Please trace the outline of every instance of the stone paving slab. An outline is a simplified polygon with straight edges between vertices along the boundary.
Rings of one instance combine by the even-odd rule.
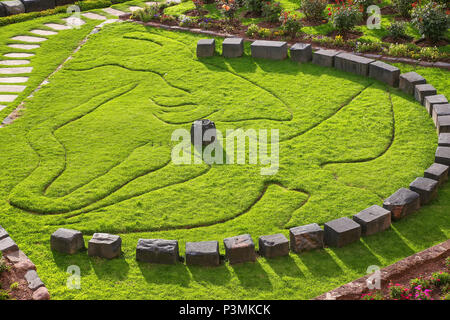
[[[13,102],[17,97],[17,95],[1,95],[0,93],[0,102]]]
[[[27,86],[19,85],[0,85],[0,92],[9,92],[7,93],[14,92],[23,92],[26,87]]]
[[[113,8],[103,8],[105,9],[101,9],[105,12],[111,15],[118,16],[123,15],[121,14],[125,14],[125,12],[118,10],[117,10]]]
[[[3,55],[6,57],[11,58],[26,58],[34,56],[36,54],[28,53],[8,53]]]
[[[135,6],[131,6],[130,5],[129,10],[132,12],[143,9],[142,7]],[[148,3],[152,3],[153,4],[152,2],[148,2]],[[151,7],[151,4],[150,5]]]
[[[86,22],[80,18],[74,17],[71,17],[67,18],[63,18],[62,20],[66,22],[66,25],[69,29],[75,26],[81,26],[85,24]]]
[[[4,105],[0,105],[0,111],[1,111],[7,107]]]
[[[31,62],[28,60],[1,60],[0,63],[0,65],[12,66],[23,65],[29,64]]]
[[[43,24],[46,26],[51,29],[59,31],[71,29],[69,26],[65,25],[52,23],[47,23],[49,24]]]
[[[30,32],[37,35],[45,36],[49,36],[58,34],[57,32],[53,31],[44,30],[38,29],[33,29],[35,30],[31,30]]]
[[[27,73],[31,73],[33,69],[33,67],[19,67],[15,68],[0,68],[0,74],[18,74]]]
[[[89,12],[85,13],[83,13],[82,16],[89,19],[96,20],[104,20],[108,19],[106,17],[95,13]]]
[[[49,39],[46,38],[30,36],[14,36],[16,37],[12,37],[11,40],[26,42],[31,43],[36,43],[43,42]]]
[[[40,47],[40,45],[21,44],[8,44],[7,46],[11,48],[18,49],[27,50],[31,50],[36,49]]]
[[[27,77],[0,77],[0,83],[23,83],[27,82],[29,78]]]

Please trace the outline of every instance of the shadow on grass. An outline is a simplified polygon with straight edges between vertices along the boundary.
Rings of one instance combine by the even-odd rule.
[[[258,261],[254,262],[251,262],[233,265],[231,265],[236,275],[239,280],[242,287],[256,289],[261,289],[266,291],[272,289],[272,285],[267,274],[263,269]]]
[[[204,282],[210,283],[216,285],[223,285],[230,281],[231,277],[231,273],[223,263],[220,267],[215,267],[189,266],[188,268],[192,275],[194,280],[199,283]]]
[[[140,270],[147,283],[160,284],[172,284],[187,287],[190,281],[190,277],[187,268],[184,264],[179,263],[175,265],[152,264],[143,262],[137,262]]]
[[[302,277],[306,277],[290,255],[282,257],[267,259],[265,261],[278,276],[283,277],[287,276],[290,277],[295,277],[297,278]]]
[[[315,251],[306,252],[299,254],[299,258],[312,274],[316,276],[330,277],[342,272],[344,271],[341,268],[326,250],[313,250]]]
[[[371,252],[362,241],[359,241],[342,248],[329,248],[337,257],[338,259],[342,261],[344,265],[350,269],[358,272],[365,273],[369,266],[374,265],[381,266],[382,264],[378,257]]]

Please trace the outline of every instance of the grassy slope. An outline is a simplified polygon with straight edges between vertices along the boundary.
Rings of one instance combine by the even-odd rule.
[[[136,239],[156,237],[179,239],[182,253],[185,241],[221,239],[248,231],[255,239],[260,235],[287,231],[286,227],[311,222],[323,222],[336,217],[350,215],[382,199],[401,186],[406,186],[432,162],[436,139],[431,121],[422,107],[395,89],[388,93],[385,86],[371,80],[308,64],[299,66],[288,61],[278,62],[254,60],[247,57],[232,60],[216,57],[198,62],[194,57],[196,36],[123,24],[108,27],[90,40],[65,69],[57,73],[50,83],[29,102],[25,115],[12,126],[0,131],[0,196],[27,210],[48,212],[72,211],[62,215],[37,215],[24,212],[3,201],[0,205],[0,221],[38,266],[40,274],[56,299],[117,298],[149,299],[192,298],[273,298],[286,299],[309,298],[364,274],[369,264],[383,266],[448,238],[450,228],[445,208],[450,200],[450,187],[442,189],[439,199],[416,215],[394,225],[393,229],[341,249],[331,249],[267,261],[260,258],[257,263],[208,269],[179,266],[150,266],[134,261]],[[222,131],[228,128],[279,128],[281,137],[280,170],[276,176],[259,176],[259,166],[194,165],[181,167],[167,165],[170,135],[174,128],[188,128],[192,120],[213,113],[210,117]],[[49,251],[49,236],[59,226],[75,227],[89,234],[96,231],[122,232],[124,256],[113,261],[90,259],[83,253],[68,257]],[[450,96],[447,72],[433,69],[419,70],[443,94]],[[78,264],[82,272],[82,291],[66,290],[66,267]],[[135,232],[214,223],[228,219],[225,223],[186,230]],[[39,164],[37,155],[30,146],[42,156]]]

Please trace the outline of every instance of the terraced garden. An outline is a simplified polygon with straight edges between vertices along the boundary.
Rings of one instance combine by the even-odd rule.
[[[0,129],[0,223],[35,264],[53,299],[309,299],[365,274],[369,265],[385,266],[449,238],[450,226],[447,209],[450,204],[450,188],[448,184],[439,191],[439,198],[413,215],[392,225],[391,229],[342,248],[332,248],[273,259],[258,258],[257,262],[208,268],[179,265],[169,266],[140,263],[135,260],[136,242],[141,238],[178,239],[182,255],[186,241],[218,240],[224,253],[222,239],[247,232],[254,238],[280,232],[288,236],[288,228],[315,222],[321,224],[333,219],[352,215],[374,204],[380,204],[399,187],[406,187],[434,161],[437,137],[433,122],[424,108],[409,95],[375,80],[308,63],[254,59],[250,55],[250,44],[246,42],[244,58],[226,59],[218,54],[211,58],[198,59],[195,54],[197,40],[206,36],[164,30],[129,22],[114,22],[90,33],[102,21],[82,16],[84,23],[79,29],[56,30],[67,14],[60,14],[1,27],[0,44],[1,60],[30,62],[0,69],[30,67],[29,72],[5,75],[0,81],[6,83],[6,77],[29,77],[20,93],[0,111],[2,120],[20,105],[17,118]],[[210,118],[223,133],[228,129],[280,129],[280,162],[278,174],[260,176],[261,165],[209,164],[176,165],[171,161],[172,131],[181,128],[189,130],[193,120]],[[81,230],[87,241],[95,231],[121,235],[123,241],[121,258],[109,260],[88,257],[85,252],[67,256],[50,250],[49,236],[60,227]],[[414,70],[421,74],[443,94],[450,96],[448,70],[397,64],[402,72]],[[80,265],[82,278],[80,291],[66,288],[69,265]],[[28,50],[7,45],[25,43],[16,36],[44,37],[38,47]],[[8,58],[9,53],[32,53],[26,58]],[[50,35],[32,33],[35,29],[55,32]],[[28,97],[52,73],[48,81]],[[108,13],[95,11],[107,19]],[[88,40],[76,51],[82,39]],[[216,38],[218,49],[223,39]],[[69,56],[73,57],[57,69]]]

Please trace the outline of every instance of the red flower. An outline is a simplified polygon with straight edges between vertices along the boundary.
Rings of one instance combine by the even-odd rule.
[[[333,14],[330,12],[329,11],[328,16],[331,16]]]

